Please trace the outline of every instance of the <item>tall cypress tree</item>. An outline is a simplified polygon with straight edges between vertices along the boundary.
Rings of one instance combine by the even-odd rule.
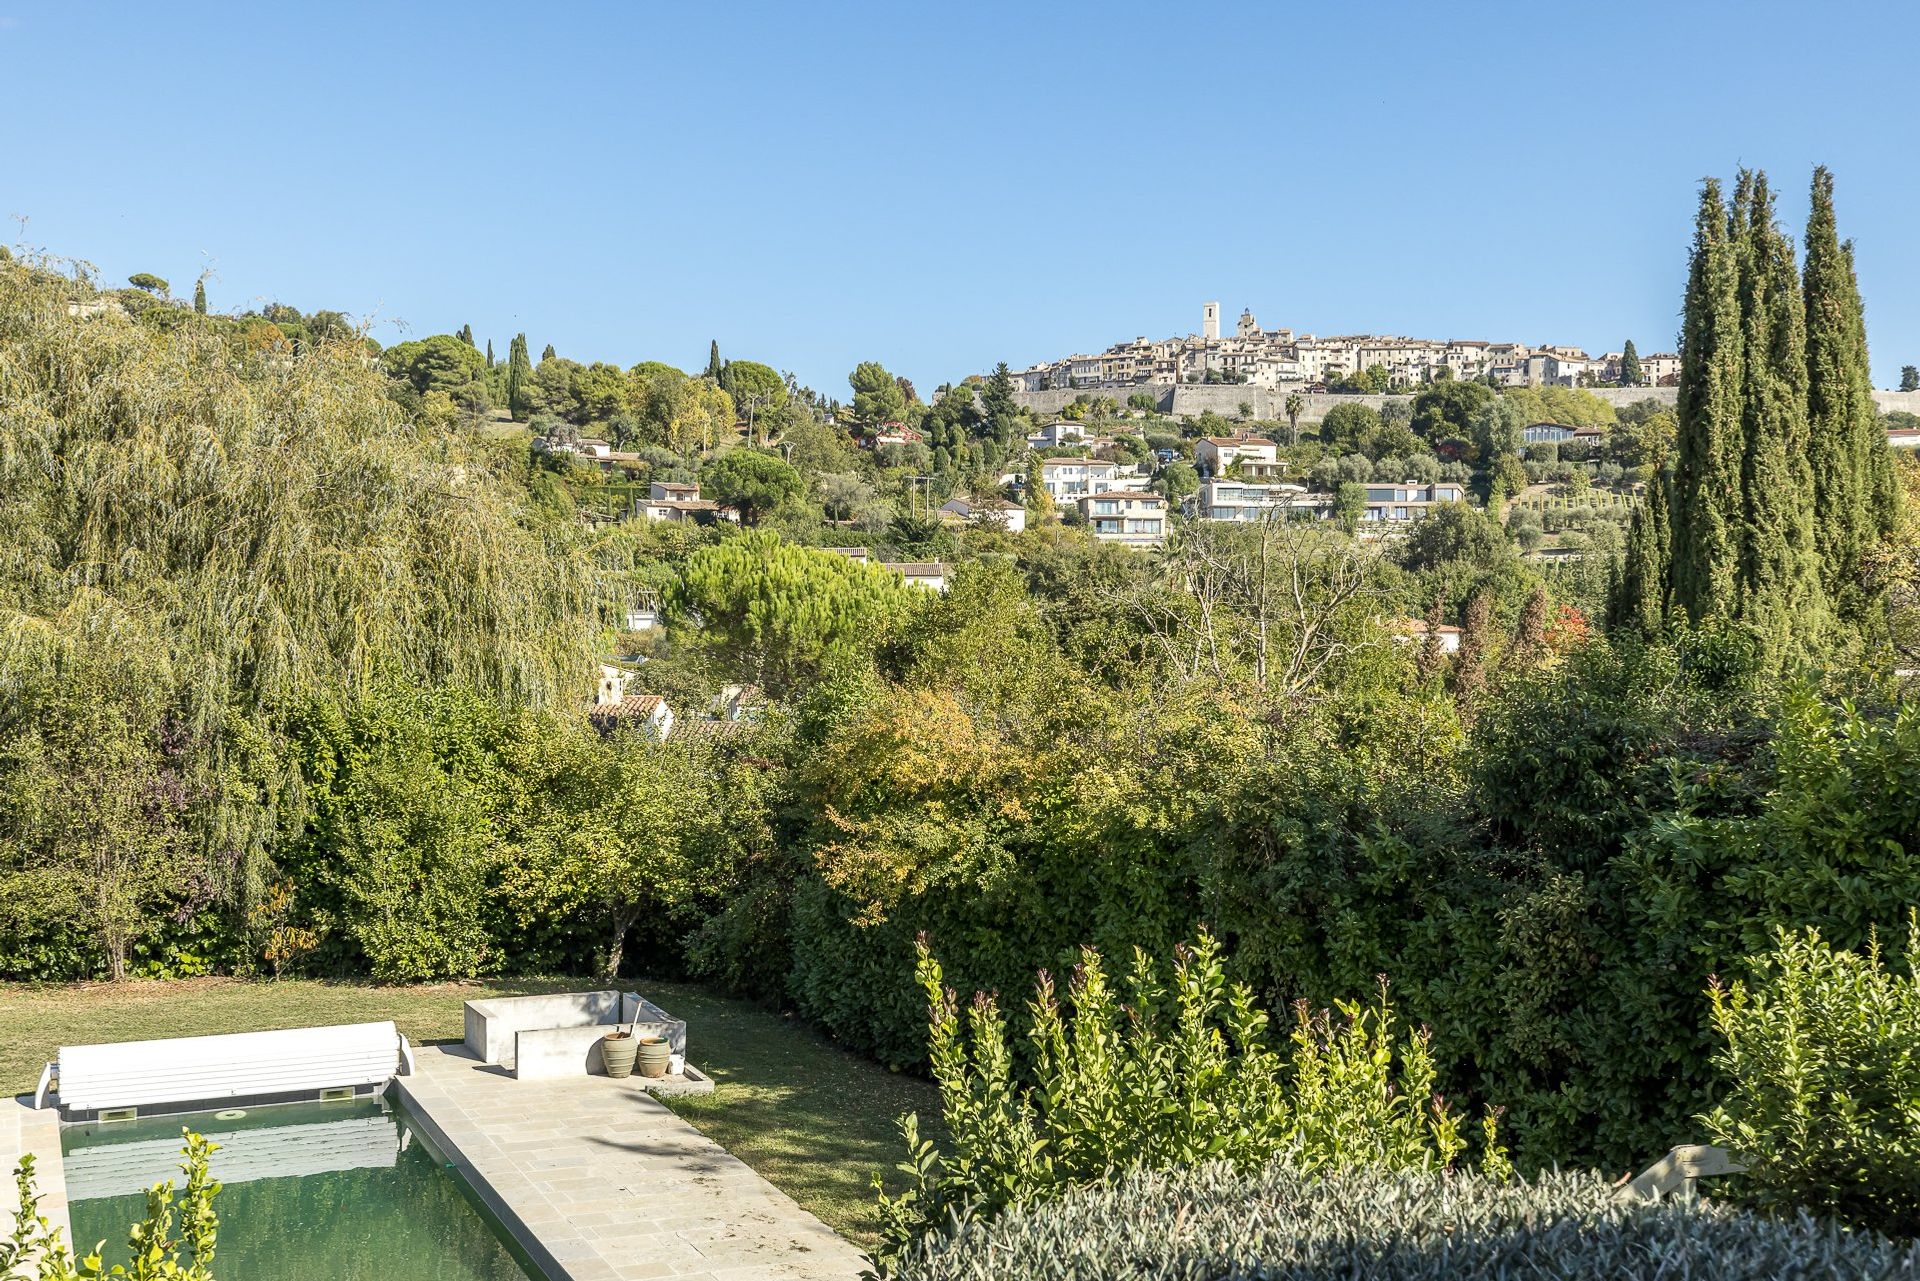
[[[1444,607],[1442,597],[1436,594],[1432,599],[1425,615],[1423,637],[1416,661],[1417,675],[1423,684],[1431,681],[1440,675],[1444,668],[1446,659],[1442,629],[1444,622]]]
[[[1537,583],[1524,604],[1506,655],[1505,664],[1513,670],[1521,670],[1538,665],[1546,654],[1546,631],[1548,603],[1545,586]]]
[[[1483,587],[1475,591],[1467,600],[1462,615],[1462,637],[1453,667],[1454,693],[1457,710],[1463,721],[1469,723],[1474,719],[1478,703],[1486,685],[1488,652],[1491,627],[1491,593]]]
[[[722,377],[723,369],[716,340],[710,340],[710,355],[708,364],[704,372],[704,376],[719,384]]]
[[[495,358],[493,345],[490,337],[487,341],[485,354],[486,364],[486,368],[491,369],[495,367]]]
[[[196,282],[193,304],[195,312],[202,315],[208,314],[208,302],[203,278]]]
[[[1669,610],[1670,543],[1669,510],[1671,499],[1671,471],[1663,467],[1649,482],[1643,502],[1635,511],[1629,526],[1624,562],[1608,603],[1608,624],[1610,629],[1632,629],[1650,638],[1662,633]]]
[[[1856,623],[1872,612],[1862,573],[1868,548],[1892,525],[1895,497],[1890,467],[1872,396],[1862,308],[1850,250],[1838,240],[1831,173],[1823,167],[1815,170],[1807,229],[1803,286],[1807,321],[1808,445],[1816,513],[1815,536],[1825,584],[1841,615]]]
[[[1825,625],[1825,608],[1813,538],[1811,476],[1806,460],[1806,374],[1804,314],[1791,244],[1775,225],[1773,199],[1764,174],[1742,172],[1728,223],[1737,262],[1743,350],[1741,395],[1740,558],[1736,612],[1771,657],[1784,658],[1814,647]]]
[[[1892,532],[1900,512],[1902,494],[1893,459],[1871,390],[1870,357],[1864,317],[1864,305],[1859,292],[1853,245],[1850,239],[1841,245],[1846,259],[1849,295],[1852,301],[1852,320],[1859,381],[1868,388],[1868,402],[1875,412],[1855,418],[1855,435],[1858,448],[1864,459],[1863,474],[1866,478],[1869,509],[1869,534],[1873,540],[1883,539]]]
[[[1741,422],[1742,342],[1738,292],[1739,274],[1729,234],[1729,214],[1716,179],[1707,179],[1702,188],[1691,257],[1683,321],[1675,468],[1669,516],[1671,528],[1671,606],[1695,623],[1731,614],[1739,575],[1740,483],[1743,439]]]
[[[526,336],[520,332],[510,343],[507,374],[507,398],[510,415],[514,418],[524,420],[530,415],[530,401],[527,390],[532,376]]]
[[[463,324],[457,335],[460,340],[470,347],[475,347],[475,343],[470,324]]]
[[[1620,368],[1620,380],[1623,386],[1634,387],[1641,385],[1644,376],[1634,341],[1630,338],[1624,342]]]

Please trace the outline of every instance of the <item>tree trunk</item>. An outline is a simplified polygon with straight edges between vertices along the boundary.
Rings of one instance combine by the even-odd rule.
[[[602,980],[609,983],[617,978],[623,957],[625,936],[638,916],[637,910],[629,909],[615,914],[615,920],[603,969]]]
[[[96,908],[100,917],[101,939],[108,967],[110,981],[117,982],[124,980],[126,973],[126,931],[120,927],[115,912],[108,878],[110,874],[104,864],[104,860],[96,859],[97,874],[100,878],[96,893]]]

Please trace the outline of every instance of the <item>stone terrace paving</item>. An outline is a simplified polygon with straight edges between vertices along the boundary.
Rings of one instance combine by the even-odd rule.
[[[518,1082],[498,1067],[481,1064],[457,1044],[416,1049],[416,1073],[394,1081],[403,1101],[436,1137],[471,1185],[557,1281],[635,1281],[647,1277],[696,1281],[852,1281],[866,1265],[860,1252],[730,1154],[629,1081],[593,1076]]]
[[[0,1232],[12,1227],[18,1200],[12,1174],[20,1156],[29,1152],[36,1156],[35,1180],[40,1197],[40,1214],[70,1242],[70,1232],[57,1109],[33,1109],[31,1095],[0,1099]]]

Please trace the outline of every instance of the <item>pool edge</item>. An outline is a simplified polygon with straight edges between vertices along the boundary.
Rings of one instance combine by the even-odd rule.
[[[4,1187],[0,1187],[0,1208],[10,1220],[18,1208],[11,1175],[21,1155],[31,1152],[35,1157],[36,1185],[41,1197],[40,1212],[77,1256],[92,1245],[73,1242],[72,1238],[58,1108],[35,1108],[32,1095],[13,1095],[12,1114],[5,1125],[0,1125],[0,1152],[6,1175]]]
[[[577,1281],[573,1272],[555,1256],[536,1230],[522,1218],[507,1198],[479,1169],[464,1143],[449,1132],[435,1109],[435,1104],[464,1118],[464,1112],[447,1096],[436,1100],[431,1095],[440,1092],[417,1076],[395,1076],[387,1088],[430,1144],[446,1157],[458,1175],[539,1272],[545,1281]],[[491,1141],[477,1126],[471,1126],[471,1141],[492,1146]]]

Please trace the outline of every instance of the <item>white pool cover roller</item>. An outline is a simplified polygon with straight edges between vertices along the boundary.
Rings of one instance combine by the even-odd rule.
[[[310,1093],[322,1090],[383,1084],[402,1070],[403,1042],[393,1021],[60,1048],[56,1069],[58,1098],[65,1113]]]

